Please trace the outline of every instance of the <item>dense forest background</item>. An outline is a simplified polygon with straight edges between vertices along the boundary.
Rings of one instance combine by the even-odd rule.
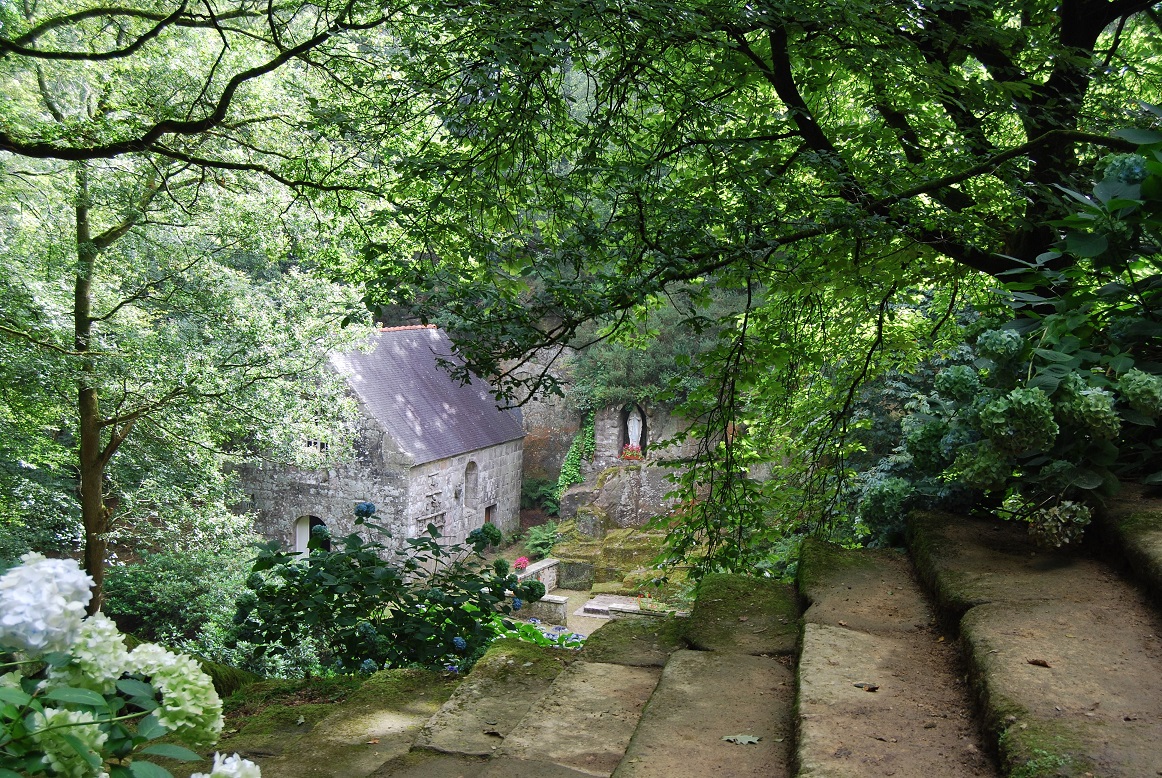
[[[553,375],[513,368],[536,350],[591,346],[578,375],[588,402],[620,402],[637,390],[679,409],[702,444],[678,485],[684,508],[668,521],[668,559],[700,570],[752,568],[801,532],[822,531],[848,543],[893,543],[901,511],[918,504],[980,506],[1027,522],[1045,543],[1072,541],[1123,479],[1158,484],[1162,453],[1154,424],[1162,412],[1159,205],[1162,201],[1161,22],[1156,3],[1125,0],[1001,3],[532,2],[383,4],[242,2],[93,4],[0,1],[0,372],[0,508],[5,556],[33,547],[83,551],[87,568],[100,582],[110,543],[166,555],[193,544],[245,544],[228,465],[260,456],[311,464],[303,440],[349,441],[352,409],[317,370],[329,349],[351,347],[384,311],[447,328],[472,371],[495,378],[500,402],[560,389]]]

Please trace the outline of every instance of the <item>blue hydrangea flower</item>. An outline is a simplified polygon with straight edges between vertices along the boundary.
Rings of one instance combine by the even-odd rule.
[[[445,670],[452,673],[458,673],[458,666],[454,664],[446,664],[444,667]]]
[[[361,638],[368,639],[372,639],[377,636],[377,632],[374,626],[367,622],[365,621],[359,623],[356,629],[357,633]]]
[[[452,640],[452,643],[456,651],[463,652],[467,647],[467,642],[464,638],[459,636],[455,636]]]
[[[519,598],[514,598],[512,602],[512,609],[515,611],[519,611],[523,606],[523,601]]]
[[[373,659],[364,659],[360,666],[360,672],[368,674],[373,673],[378,669],[378,665]]]
[[[374,503],[364,501],[357,503],[354,510],[355,517],[366,518],[373,516],[376,511],[376,507]]]
[[[540,624],[541,622],[542,621],[536,618],[531,618],[527,620],[530,622],[528,623],[536,624]]]

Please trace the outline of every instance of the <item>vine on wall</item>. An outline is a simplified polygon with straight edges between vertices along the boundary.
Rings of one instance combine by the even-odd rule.
[[[557,485],[557,497],[558,501],[571,485],[583,483],[584,479],[581,473],[580,465],[582,460],[591,461],[595,452],[594,415],[591,411],[586,417],[581,430],[574,438],[563,462]]]

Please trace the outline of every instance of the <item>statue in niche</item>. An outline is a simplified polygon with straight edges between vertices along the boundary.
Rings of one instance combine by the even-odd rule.
[[[628,412],[626,423],[627,433],[627,445],[640,449],[641,441],[641,435],[643,424],[640,413],[635,406],[631,406]]]

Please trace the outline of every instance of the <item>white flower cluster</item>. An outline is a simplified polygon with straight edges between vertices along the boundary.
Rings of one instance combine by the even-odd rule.
[[[65,667],[52,669],[48,676],[48,686],[68,686],[85,688],[104,694],[113,692],[116,683],[129,667],[129,654],[123,637],[114,622],[102,614],[98,613],[84,620],[81,626],[78,639],[69,650],[73,658],[72,662]]]
[[[31,736],[44,753],[42,761],[53,770],[56,775],[66,778],[89,778],[93,776],[107,778],[108,774],[104,772],[96,772],[87,759],[65,738],[70,737],[84,749],[99,758],[107,735],[96,725],[97,721],[91,713],[50,708],[34,716]]]
[[[75,560],[48,559],[38,553],[28,553],[21,557],[23,564],[10,570],[0,578],[0,645],[34,653],[65,651],[76,641],[91,593],[92,579],[82,571]]]
[[[228,757],[215,753],[213,769],[210,774],[198,773],[192,774],[189,778],[261,778],[261,774],[258,766],[252,762],[242,758],[237,754]]]
[[[210,678],[193,659],[185,655],[176,654],[154,644],[141,644],[129,654],[130,671],[151,677],[150,682],[162,695],[161,706],[155,713],[159,722],[189,743],[206,744],[215,742],[223,727],[222,705]]]
[[[128,674],[144,676],[161,696],[160,706],[153,712],[159,723],[193,746],[215,742],[223,726],[221,703],[211,679],[193,659],[152,644],[142,644],[130,653],[115,623],[100,613],[83,618],[93,580],[72,560],[50,560],[39,554],[25,554],[22,564],[0,577],[0,652],[20,651],[33,658],[52,652],[69,653],[69,662],[49,668],[39,691],[65,686],[88,689],[104,695],[115,693],[117,680]],[[108,735],[100,729],[101,719],[90,712],[55,708],[35,710],[28,719],[30,736],[52,774],[66,778],[109,778],[102,766],[106,756],[102,751]],[[211,777],[218,778],[261,778],[258,766],[235,755],[228,758],[216,757]],[[22,674],[19,670],[0,675],[0,686],[20,689]],[[0,735],[12,736],[5,726]]]

